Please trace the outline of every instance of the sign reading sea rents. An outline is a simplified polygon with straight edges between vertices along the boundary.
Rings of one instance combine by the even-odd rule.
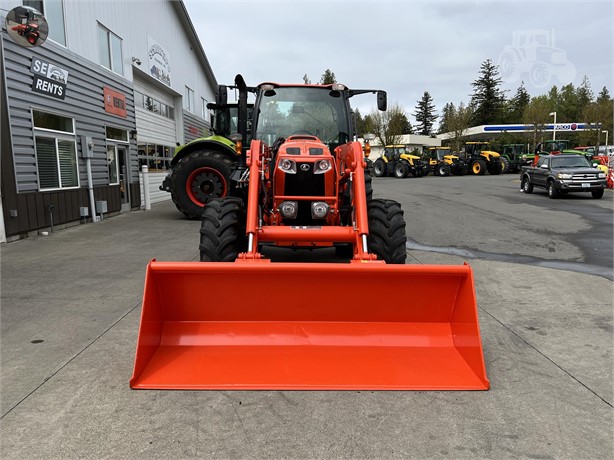
[[[66,87],[68,79],[68,71],[54,64],[42,60],[33,56],[30,71],[34,74],[33,81],[32,90],[58,99],[65,99]]]

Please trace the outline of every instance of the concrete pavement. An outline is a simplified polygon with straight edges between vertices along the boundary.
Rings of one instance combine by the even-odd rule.
[[[185,221],[170,202],[154,205],[152,211],[123,214],[100,222],[61,230],[49,236],[23,240],[1,246],[1,387],[1,458],[519,458],[611,458],[614,454],[612,408],[612,351],[613,283],[602,277],[511,263],[478,260],[470,261],[474,271],[485,360],[492,388],[487,392],[422,392],[178,391],[133,391],[128,386],[134,358],[145,269],[149,259],[184,261],[198,260],[198,222]],[[410,250],[408,263],[462,264],[462,259],[450,255]]]

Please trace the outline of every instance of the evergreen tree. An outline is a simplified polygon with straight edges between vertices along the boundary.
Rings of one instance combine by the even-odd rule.
[[[596,103],[597,102],[606,102],[611,100],[612,98],[609,93],[608,89],[604,86],[597,97]]]
[[[336,78],[334,73],[330,69],[326,69],[323,74],[320,81],[320,84],[328,84],[337,83]]]
[[[502,122],[503,116],[503,108],[505,101],[504,91],[500,87],[502,81],[497,68],[489,58],[481,64],[479,78],[472,83],[474,91],[471,97],[470,106],[473,113],[473,125],[482,125]]]
[[[522,121],[524,112],[531,99],[530,95],[524,86],[524,82],[521,82],[521,84],[518,88],[515,95],[511,100],[508,106],[507,121],[511,123],[519,123]]]
[[[425,91],[421,100],[418,102],[413,115],[418,123],[416,127],[418,131],[417,133],[423,135],[430,135],[435,121],[438,117],[435,113],[435,105],[433,104],[433,100],[428,91]]]
[[[306,73],[303,77],[304,84],[310,84],[312,83],[310,79]]]
[[[579,103],[577,91],[572,83],[561,87],[558,97],[558,102],[556,107],[557,115],[557,122],[568,122],[577,121],[578,116],[581,112],[581,108]]]

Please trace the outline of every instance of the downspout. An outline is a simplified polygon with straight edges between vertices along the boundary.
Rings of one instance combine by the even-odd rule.
[[[86,159],[86,167],[87,173],[88,189],[90,204],[90,212],[92,216],[92,223],[98,223],[98,217],[96,214],[95,205],[95,201],[93,189],[93,185],[91,165],[91,157],[88,156]]]
[[[93,184],[91,164],[91,160],[93,156],[93,149],[94,145],[93,142],[92,137],[86,136],[81,136],[82,155],[86,160],[86,166],[88,187],[88,191],[90,203],[90,213],[92,217],[92,222],[94,223],[98,222],[98,217],[96,214],[95,201],[93,189]]]

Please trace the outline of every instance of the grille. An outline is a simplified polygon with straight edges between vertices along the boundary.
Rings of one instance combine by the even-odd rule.
[[[573,180],[583,181],[590,180],[597,180],[598,177],[597,174],[591,173],[580,173],[576,174],[573,174],[572,179]]]
[[[289,196],[325,196],[325,185],[324,178],[325,174],[313,174],[314,163],[297,163],[297,174],[286,174],[285,179],[285,186],[284,195]],[[311,214],[310,201],[299,201],[297,220],[288,221],[296,225],[308,225],[312,223]],[[310,169],[304,170],[300,167],[303,165],[308,165]]]

